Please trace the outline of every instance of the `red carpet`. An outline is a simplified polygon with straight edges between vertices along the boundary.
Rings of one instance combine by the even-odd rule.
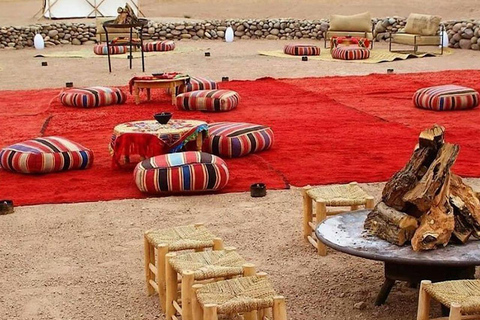
[[[414,92],[421,87],[451,83],[468,86],[480,91],[480,71],[467,70],[432,73],[291,79],[261,79],[254,81],[233,81],[221,84],[221,88],[236,90],[242,98],[238,109],[224,113],[180,112],[170,105],[170,98],[159,90],[153,92],[153,102],[135,105],[130,95],[126,105],[89,109],[64,108],[56,98],[60,89],[0,92],[0,111],[3,116],[0,126],[0,147],[40,135],[43,129],[45,135],[60,135],[78,142],[92,149],[96,155],[93,169],[35,176],[11,173],[0,170],[0,198],[12,199],[16,205],[92,201],[143,197],[134,184],[131,171],[112,169],[108,146],[113,127],[119,123],[134,120],[150,119],[155,112],[172,110],[175,118],[197,119],[209,122],[220,121],[252,122],[271,126],[275,134],[275,144],[271,150],[242,158],[226,160],[232,176],[224,192],[247,191],[252,183],[262,181],[271,189],[279,189],[294,185],[341,183],[350,181],[369,182],[384,181],[403,166],[409,157],[421,130],[437,122],[447,128],[447,140],[460,145],[461,151],[454,168],[455,172],[464,176],[480,177],[480,167],[477,161],[480,155],[480,109],[452,112],[433,112],[414,108],[411,99]]]

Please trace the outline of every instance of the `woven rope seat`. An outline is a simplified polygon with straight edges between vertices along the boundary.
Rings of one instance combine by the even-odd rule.
[[[222,250],[220,251],[208,251],[183,254],[170,259],[170,263],[177,273],[181,274],[185,271],[194,271],[194,280],[202,280],[206,279],[224,277],[241,275],[243,272],[242,266],[247,262],[235,251],[226,251]]]
[[[217,305],[217,312],[221,314],[230,314],[247,312],[251,310],[255,310],[272,307],[275,294],[272,284],[267,277],[252,276],[250,277],[244,277],[223,281],[211,283],[205,285],[197,291],[197,300],[203,306],[211,304]]]
[[[480,312],[480,280],[454,280],[452,281],[448,281],[426,284],[424,287],[425,291],[432,297],[444,305],[450,307],[452,303],[460,303],[462,313],[467,313],[467,314]]]
[[[167,244],[169,251],[176,251],[209,247],[213,247],[213,241],[215,237],[205,226],[186,225],[188,226],[181,226],[167,229],[157,230],[151,230],[146,232],[145,235],[149,242],[158,247],[160,244]]]
[[[316,201],[322,200],[325,201],[327,206],[343,206],[360,205],[364,205],[368,197],[371,197],[355,183],[350,183],[352,184],[329,186],[313,188],[306,191],[309,196]]]

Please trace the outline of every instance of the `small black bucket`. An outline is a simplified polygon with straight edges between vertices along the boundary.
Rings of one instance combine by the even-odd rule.
[[[262,197],[266,196],[266,185],[263,183],[255,183],[250,186],[251,197]]]

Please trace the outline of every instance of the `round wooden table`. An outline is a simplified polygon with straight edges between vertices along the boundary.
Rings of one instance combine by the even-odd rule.
[[[462,279],[474,279],[475,266],[480,265],[480,241],[470,241],[463,245],[449,245],[445,247],[430,251],[414,252],[410,245],[400,247],[374,236],[370,236],[365,233],[363,225],[369,210],[359,210],[338,215],[327,219],[317,226],[315,233],[319,240],[327,246],[339,251],[355,256],[384,262],[385,281],[376,299],[375,305],[380,305],[384,303],[396,281],[406,281],[412,284],[417,284],[422,280],[440,281]]]
[[[162,154],[180,151],[189,141],[196,141],[196,150],[201,152],[203,140],[208,135],[208,127],[207,123],[203,121],[193,120],[172,119],[166,124],[161,124],[154,120],[134,121],[120,124],[115,126],[111,142],[109,146],[114,166],[120,166],[131,163],[130,155],[138,155],[140,160]]]

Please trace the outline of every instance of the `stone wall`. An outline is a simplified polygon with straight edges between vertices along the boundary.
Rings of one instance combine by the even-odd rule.
[[[265,39],[274,40],[323,39],[324,33],[328,28],[328,20],[265,19],[261,20],[210,20],[201,22],[169,23],[150,21],[144,30],[144,40],[187,39],[223,39],[227,26],[232,25],[237,39]],[[20,49],[33,46],[33,37],[39,32],[44,38],[46,46],[52,46],[62,44],[70,44],[74,45],[91,44],[95,42],[96,27],[94,23],[66,23],[61,22],[42,25],[38,24],[24,27],[0,27],[0,48]],[[449,46],[456,48],[479,50],[480,40],[480,21],[468,20],[470,21],[448,21],[444,22],[450,41]],[[373,18],[377,42],[387,40],[390,32],[395,32],[404,27],[406,19],[402,17],[389,17],[383,19]]]

